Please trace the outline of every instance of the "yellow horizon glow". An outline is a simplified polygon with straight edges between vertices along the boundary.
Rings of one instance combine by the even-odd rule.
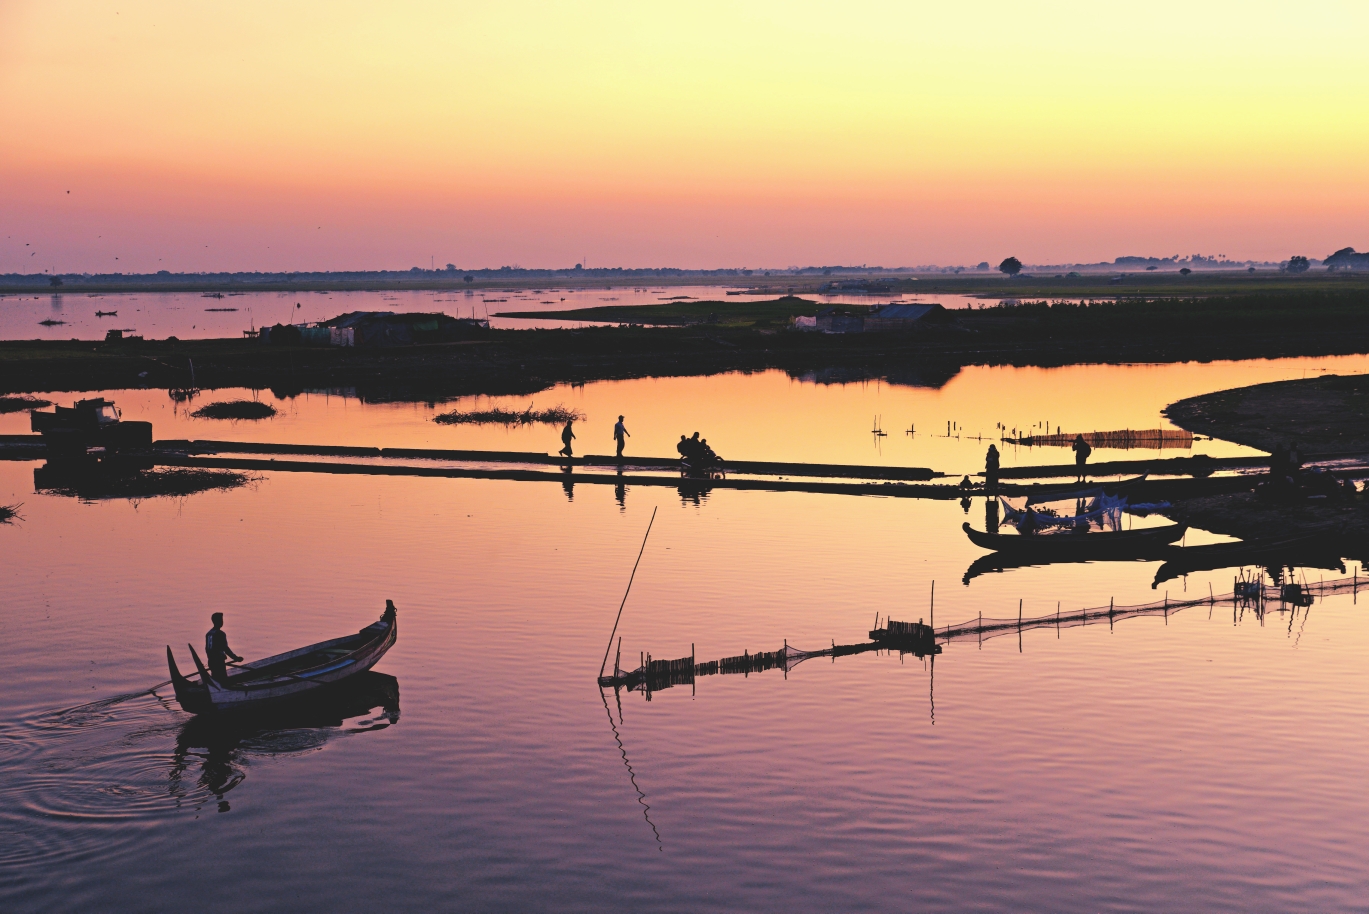
[[[6,203],[0,216],[0,273],[24,268],[13,238],[31,235],[64,270],[111,269],[115,246],[123,269],[300,269],[414,265],[432,255],[467,266],[568,265],[586,254],[601,265],[782,266],[792,263],[963,263],[1015,254],[1029,261],[1092,261],[1129,253],[1222,252],[1234,257],[1321,256],[1360,239],[1369,186],[1361,165],[1369,151],[1369,66],[1361,50],[1369,31],[1369,8],[1361,4],[1183,3],[1112,4],[698,3],[683,9],[615,3],[180,4],[141,2],[0,2],[0,114],[8,128],[0,156]]]

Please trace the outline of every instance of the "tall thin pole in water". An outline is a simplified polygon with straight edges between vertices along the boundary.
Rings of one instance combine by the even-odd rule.
[[[645,535],[626,590],[612,630],[601,667],[600,677],[602,677],[610,650],[612,649],[613,641],[630,589],[635,578],[635,573],[640,562],[658,508],[654,507],[652,516]]]

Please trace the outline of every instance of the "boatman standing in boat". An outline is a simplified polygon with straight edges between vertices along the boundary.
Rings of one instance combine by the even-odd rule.
[[[1000,455],[995,445],[990,444],[986,454],[985,486],[987,491],[991,493],[997,491],[1000,466]]]
[[[1078,481],[1083,482],[1086,478],[1086,462],[1091,453],[1091,446],[1087,443],[1082,434],[1078,434],[1071,448],[1075,453],[1076,457],[1076,465],[1078,473]]]
[[[223,620],[223,613],[216,612],[211,615],[213,626],[206,634],[205,647],[210,672],[213,677],[220,682],[227,683],[226,659],[230,658],[237,662],[241,662],[243,658],[232,651],[226,639],[226,633],[222,630]]]
[[[624,426],[624,416],[620,415],[617,422],[614,427],[614,436],[616,444],[616,457],[622,459],[625,445],[625,437],[631,437]]]

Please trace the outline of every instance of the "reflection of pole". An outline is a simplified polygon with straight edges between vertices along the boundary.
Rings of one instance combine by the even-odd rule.
[[[934,681],[935,663],[935,652],[930,657],[929,696],[929,702],[931,725],[935,725]]]
[[[658,843],[658,849],[663,851],[663,846],[659,832],[650,818],[650,808],[644,793],[636,782],[635,773],[630,763],[621,736],[612,720],[612,714],[607,704],[603,689],[600,689],[601,695],[606,711],[614,739],[619,748],[633,788],[637,794],[639,804],[643,807],[644,817],[654,834]],[[621,702],[620,704],[620,720],[621,718]],[[619,692],[615,688],[615,695]]]
[[[609,640],[601,667],[600,676],[602,677],[606,665],[609,652],[612,648],[613,639],[616,634],[616,629],[621,619],[622,612],[639,564],[655,517],[657,509],[653,507],[653,513],[645,535],[626,590]]]

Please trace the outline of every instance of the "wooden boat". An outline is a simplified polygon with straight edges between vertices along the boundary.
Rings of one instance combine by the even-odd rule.
[[[389,600],[379,620],[354,634],[318,643],[249,663],[236,665],[229,670],[226,683],[212,678],[192,645],[189,649],[198,673],[184,676],[178,670],[171,648],[167,646],[167,661],[176,698],[184,710],[191,713],[224,712],[255,709],[310,695],[369,670],[395,642],[397,635],[396,608]]]
[[[1126,531],[1077,533],[1071,532],[1027,534],[993,534],[973,529],[967,521],[961,527],[973,543],[981,548],[1012,554],[1035,554],[1057,557],[1081,557],[1129,555],[1138,555],[1179,540],[1187,530],[1185,525],[1174,525]]]

